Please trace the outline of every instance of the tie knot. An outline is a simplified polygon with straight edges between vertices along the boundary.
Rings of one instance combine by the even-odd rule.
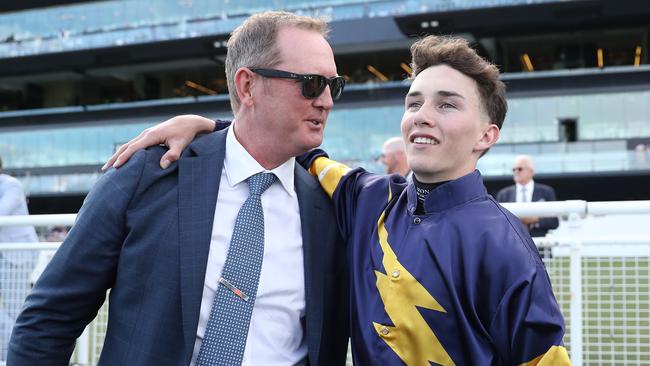
[[[277,177],[272,173],[258,173],[248,178],[248,180],[250,195],[261,195],[265,191],[273,184]]]

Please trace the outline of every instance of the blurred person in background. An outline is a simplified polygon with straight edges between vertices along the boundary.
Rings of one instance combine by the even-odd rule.
[[[33,287],[35,283],[38,279],[56,252],[56,250],[40,250],[38,256],[36,263],[30,277],[30,287]],[[61,225],[57,225],[50,228],[45,235],[44,241],[49,242],[54,242],[61,243],[65,238],[68,232],[69,228]]]
[[[37,234],[32,226],[0,226],[0,349],[3,360],[7,350],[7,346],[13,325],[22,304],[30,289],[30,275],[33,269],[37,251],[20,251],[2,250],[2,243],[21,243],[38,242]],[[22,185],[19,180],[3,172],[2,158],[0,156],[0,216],[28,215],[27,201]]]
[[[49,229],[46,234],[45,239],[46,241],[51,242],[62,242],[65,238],[66,237],[68,232],[68,228],[64,226],[58,225],[56,225]]]
[[[110,171],[99,179],[85,200],[73,228],[33,288],[17,320],[9,346],[8,364],[14,366],[67,366],[77,338],[96,315],[110,289],[108,325],[99,365],[196,366],[295,366],[341,366],[345,364],[348,336],[348,282],[344,247],[336,225],[332,204],[314,177],[295,163],[295,157],[321,144],[327,118],[346,81],[338,74],[332,50],[325,37],[329,26],[324,20],[282,12],[266,12],[252,15],[233,31],[227,46],[226,71],[232,109],[235,116],[233,127],[195,140],[177,162],[160,171],[158,165],[166,150],[159,146],[138,153],[122,169]]]
[[[649,164],[648,163],[648,148],[646,144],[637,144],[635,147],[634,151],[634,155],[633,164],[636,168],[647,168]]]
[[[411,48],[413,81],[406,97],[401,129],[409,165],[414,172],[411,181],[397,175],[376,175],[359,168],[353,170],[328,158],[322,150],[315,149],[297,159],[314,174],[333,201],[342,233],[347,242],[351,276],[351,339],[355,365],[544,365],[563,366],[571,364],[563,344],[564,320],[552,290],[549,277],[530,237],[515,217],[488,195],[476,166],[478,160],[497,141],[507,108],[505,89],[496,67],[480,57],[462,38],[429,36],[414,43]],[[123,162],[135,149],[168,141],[190,140],[195,132],[205,132],[226,127],[227,123],[213,123],[196,116],[183,116],[163,123],[131,141],[107,163]],[[173,143],[169,151],[183,149],[182,144]]]
[[[520,155],[515,158],[512,170],[515,184],[506,187],[502,189],[497,193],[496,198],[497,202],[527,202],[556,201],[556,194],[552,187],[534,181],[535,167],[534,160],[529,155]],[[527,229],[532,237],[542,237],[546,235],[549,230],[556,229],[559,225],[559,221],[557,217],[546,218],[532,217],[518,217]]]
[[[380,158],[381,163],[384,165],[386,174],[398,174],[408,178],[411,174],[411,172],[407,161],[404,142],[401,137],[391,137],[385,141],[382,147],[382,154]]]

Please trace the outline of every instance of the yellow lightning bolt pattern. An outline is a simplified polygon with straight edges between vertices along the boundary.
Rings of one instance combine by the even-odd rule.
[[[446,311],[398,260],[396,256],[388,242],[388,234],[384,225],[385,215],[385,210],[378,221],[378,234],[380,245],[384,253],[382,263],[387,274],[375,271],[377,278],[376,284],[386,312],[395,326],[387,326],[373,322],[378,335],[387,343],[407,366],[430,366],[430,361],[440,365],[456,365],[415,306],[446,313]],[[392,195],[389,187],[389,202]]]

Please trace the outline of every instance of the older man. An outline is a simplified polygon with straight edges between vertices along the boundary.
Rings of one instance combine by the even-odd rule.
[[[76,339],[96,314],[110,288],[108,329],[99,365],[283,365],[342,365],[345,361],[348,332],[348,292],[345,256],[330,203],[315,179],[295,163],[294,156],[320,145],[327,117],[345,82],[337,73],[332,51],[324,36],[328,27],[322,20],[281,12],[255,14],[234,31],[227,45],[226,72],[235,121],[232,128],[195,140],[169,168],[163,171],[157,167],[165,149],[156,147],[136,154],[129,164],[102,177],[89,194],[70,233],[29,296],[11,337],[8,365],[67,365]]]
[[[554,189],[550,186],[535,182],[533,179],[535,172],[535,165],[532,157],[526,155],[522,155],[515,158],[512,171],[515,184],[504,188],[499,191],[496,196],[497,201],[502,202],[526,202],[549,201],[556,201],[556,195]],[[545,236],[549,230],[557,228],[559,224],[558,218],[520,217],[520,219],[529,232],[532,237],[536,237]]]

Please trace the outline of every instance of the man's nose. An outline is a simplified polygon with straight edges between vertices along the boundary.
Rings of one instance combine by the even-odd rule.
[[[431,126],[435,125],[435,121],[434,119],[426,109],[424,104],[415,114],[414,117],[414,124],[420,126],[422,125]]]
[[[314,100],[314,106],[327,110],[331,110],[333,108],[334,102],[331,95],[331,90],[329,85],[327,86],[326,86],[322,93]]]

